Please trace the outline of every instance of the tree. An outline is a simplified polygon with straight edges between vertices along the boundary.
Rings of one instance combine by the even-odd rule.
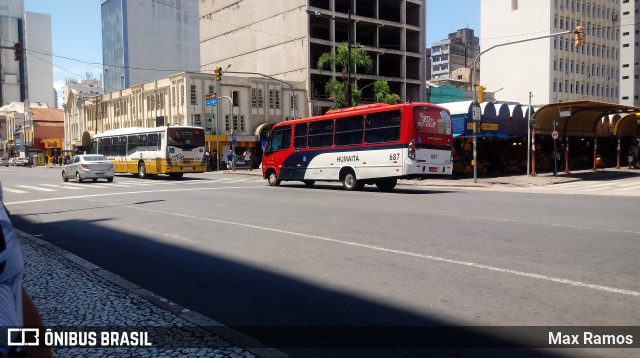
[[[326,93],[332,95],[335,101],[335,108],[342,108],[346,107],[345,91],[346,92],[349,70],[348,62],[349,54],[349,47],[347,43],[343,42],[338,45],[335,53],[331,52],[323,53],[318,60],[317,66],[320,71],[331,66],[335,66],[336,70],[341,69],[342,75],[342,83],[335,80],[331,80],[326,84],[325,89]],[[373,67],[373,62],[367,51],[357,45],[351,46],[351,68],[357,67],[362,69],[364,73],[370,73]],[[361,95],[357,89],[352,88],[352,101],[351,106],[358,104]]]
[[[401,102],[400,96],[394,93],[390,93],[390,88],[387,81],[379,80],[374,83],[374,90],[376,102],[390,104],[397,104]]]

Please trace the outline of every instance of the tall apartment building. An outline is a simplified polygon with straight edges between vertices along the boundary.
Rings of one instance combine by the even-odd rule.
[[[29,90],[29,101],[45,103],[51,108],[55,108],[55,102],[53,80],[51,25],[50,14],[24,13],[24,0],[0,0],[0,47],[0,58],[0,107],[13,102],[23,102],[27,96],[25,91]],[[17,43],[22,44],[23,52],[23,57],[21,61],[15,61],[12,47]]]
[[[533,104],[540,104],[583,99],[617,103],[620,92],[620,40],[619,15],[621,0],[519,0],[503,1],[481,0],[481,47],[484,51],[496,45],[570,31],[581,25],[586,28],[584,47],[576,48],[573,33],[493,48],[481,56],[481,80],[478,84],[485,86],[488,92],[500,91],[500,97],[525,103],[529,102],[529,91],[533,96]]]
[[[128,1],[124,0],[102,0],[101,4],[104,89],[109,92],[167,77],[172,74],[187,71],[198,71],[200,67],[200,58],[198,8],[199,0]]]
[[[638,0],[621,0],[621,6],[619,20],[621,36],[620,43],[621,44],[620,51],[621,66],[620,73],[621,77],[620,82],[620,103],[625,105],[636,106],[640,106],[640,82],[639,78],[640,72],[640,4]]]
[[[474,29],[464,28],[448,35],[448,38],[434,43],[431,49],[431,79],[445,79],[450,78],[452,72],[462,68],[468,68],[472,66],[474,60],[479,53],[480,49],[480,42],[478,37],[474,35]]]
[[[353,83],[363,90],[364,100],[373,100],[373,82],[380,79],[388,81],[392,92],[399,94],[404,99],[425,100],[425,80],[426,16],[424,0],[299,0],[277,1],[246,0],[242,1],[222,1],[200,0],[201,28],[201,59],[202,71],[212,73],[215,67],[219,66],[233,73],[248,72],[265,75],[294,84],[297,88],[306,89],[310,95],[309,109],[315,114],[323,113],[332,103],[325,92],[325,85],[329,80],[341,77],[341,69],[321,71],[317,69],[317,61],[323,53],[333,52],[339,43],[348,41],[350,26],[352,43],[364,48],[373,60],[373,71],[369,74],[363,73],[362,69],[354,68],[351,75]],[[320,16],[309,14],[307,10],[318,12]]]

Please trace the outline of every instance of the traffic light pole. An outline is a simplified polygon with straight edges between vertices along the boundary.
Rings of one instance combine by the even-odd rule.
[[[472,105],[475,107],[480,105],[477,101],[476,74],[476,66],[480,56],[493,49],[500,47],[541,39],[565,35],[568,34],[573,33],[577,36],[583,36],[579,39],[583,42],[584,36],[584,27],[578,26],[576,29],[563,32],[526,39],[509,42],[492,46],[478,54],[475,58],[472,65],[472,81],[473,101]],[[474,183],[477,183],[477,135],[476,130],[478,119],[474,118],[473,156],[473,167]],[[527,148],[527,153],[528,163],[531,153],[531,149]],[[530,125],[529,121],[528,125]]]

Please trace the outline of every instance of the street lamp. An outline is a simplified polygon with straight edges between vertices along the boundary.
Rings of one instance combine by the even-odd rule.
[[[351,37],[352,39],[351,5],[350,5],[347,13],[348,17],[347,21],[320,13],[321,12],[310,10],[305,10],[308,14],[329,19],[331,20],[348,24],[348,39],[347,43],[348,47],[347,60],[347,86],[346,93],[345,97],[347,106],[350,107],[352,106],[352,102],[351,97],[352,97],[351,76],[351,50],[352,44]]]

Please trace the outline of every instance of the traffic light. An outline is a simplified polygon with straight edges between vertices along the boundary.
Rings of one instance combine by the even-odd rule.
[[[477,87],[476,85],[477,95],[477,102],[479,103],[483,103],[484,101],[484,90],[487,89],[483,86],[478,85]]]
[[[580,25],[578,25],[574,31],[575,35],[575,47],[578,48],[582,48],[584,44],[584,34],[585,30],[584,26]]]
[[[215,80],[217,81],[221,81],[222,71],[221,67],[216,67],[215,70]]]
[[[17,61],[21,61],[23,56],[23,51],[21,43],[17,42],[13,45],[14,56],[14,60]]]

